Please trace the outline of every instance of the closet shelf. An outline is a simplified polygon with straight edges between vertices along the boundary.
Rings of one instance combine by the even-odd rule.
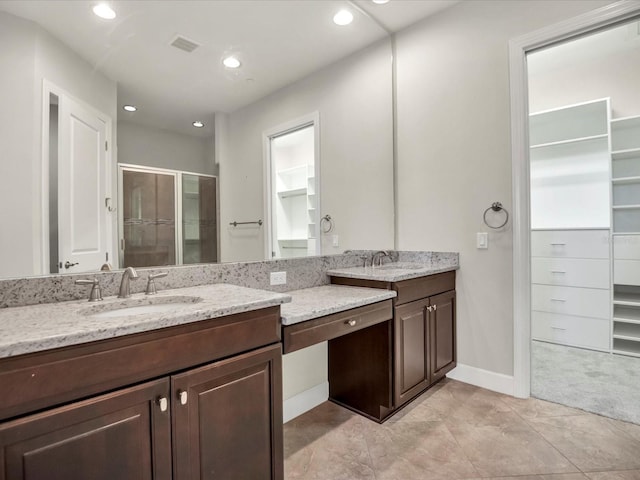
[[[625,177],[613,178],[612,181],[613,184],[635,184],[640,183],[640,176],[631,176],[629,177]]]
[[[616,205],[612,206],[612,209],[615,210],[631,210],[640,209],[640,204],[635,204],[631,205]]]
[[[596,135],[571,139],[539,144],[529,146],[532,149],[546,148],[564,145],[566,145],[584,142],[600,139],[607,139],[609,134],[599,134],[601,135]]]
[[[614,316],[613,318],[614,322],[623,323],[633,324],[640,325],[640,319],[636,319],[620,317],[616,317]]]
[[[285,198],[299,196],[303,196],[307,194],[307,188],[305,187],[301,187],[303,188],[298,188],[294,189],[278,191],[278,196],[281,198]]]
[[[613,337],[614,339],[631,341],[634,342],[640,342],[640,337],[624,335],[616,334],[614,334]]]
[[[632,306],[636,306],[640,307],[640,294],[634,293],[614,293],[613,304],[616,305]]]
[[[627,159],[640,158],[640,148],[632,148],[634,149],[617,150],[611,151],[612,160],[622,160]]]

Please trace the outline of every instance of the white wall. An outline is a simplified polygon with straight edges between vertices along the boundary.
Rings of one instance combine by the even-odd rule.
[[[503,231],[492,231],[483,224],[482,214],[492,202],[501,201],[508,210],[512,210],[512,184],[511,180],[508,51],[508,40],[602,6],[611,2],[570,0],[564,1],[465,1],[402,32],[397,35],[398,82],[398,222],[399,248],[405,250],[439,250],[460,252],[461,267],[457,277],[458,360],[460,364],[508,375],[513,375],[513,336],[512,239],[511,224]],[[489,231],[489,250],[477,250],[475,233]]]
[[[264,193],[262,132],[318,110],[320,117],[320,151],[321,215],[330,214],[336,223],[333,233],[339,235],[340,247],[331,247],[331,234],[323,237],[322,254],[338,253],[350,248],[393,248],[392,138],[390,45],[385,41],[336,63],[241,110],[226,116],[228,154],[219,158],[221,186],[221,244],[223,261],[263,260],[266,229],[246,228],[228,228],[228,222],[264,219]]]
[[[640,115],[640,95],[637,82],[640,78],[640,36],[638,32],[638,24],[619,26],[620,34],[613,32],[602,32],[585,39],[577,40],[574,44],[582,44],[586,48],[591,48],[591,42],[617,40],[623,50],[614,54],[607,52],[596,58],[574,55],[577,45],[547,49],[529,57],[529,106],[531,113],[607,97],[611,97],[612,118]],[[550,61],[554,68],[544,68]]]
[[[153,167],[185,171],[212,175],[217,173],[210,146],[210,139],[187,135],[137,124],[131,122],[119,121],[118,126],[118,162]]]
[[[42,99],[43,79],[47,79],[82,101],[111,116],[115,123],[116,109],[116,84],[96,71],[91,66],[36,24],[5,13],[0,12],[0,73],[0,103],[4,106],[0,115],[0,144],[2,148],[0,166],[0,216],[2,223],[0,234],[0,277],[23,276],[41,274],[40,244],[42,239],[41,218],[41,161]]]

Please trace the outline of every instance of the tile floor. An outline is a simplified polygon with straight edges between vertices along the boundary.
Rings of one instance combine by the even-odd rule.
[[[607,418],[536,399],[517,399],[458,382],[446,379],[421,396],[381,426],[328,401],[284,425],[285,479],[370,480],[493,479],[512,480],[640,480],[640,426]]]

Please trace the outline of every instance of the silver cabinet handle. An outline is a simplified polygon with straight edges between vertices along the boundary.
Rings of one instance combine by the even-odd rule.
[[[426,307],[429,312],[432,312],[433,311],[433,307],[430,305]]]
[[[437,305],[434,304],[433,307],[433,311],[436,311],[437,309]]]
[[[549,244],[552,246],[565,246],[566,244],[567,243],[559,242],[554,242]]]
[[[178,397],[181,404],[182,405],[186,405],[188,400],[188,396],[187,391],[179,390],[178,393]]]
[[[156,402],[159,406],[162,413],[163,412],[167,411],[168,407],[168,401],[166,397],[160,397],[158,398],[157,398]]]
[[[567,329],[565,328],[553,326],[551,326],[552,329],[566,331]]]
[[[564,299],[555,298],[551,298],[550,301],[555,302],[566,302],[566,300]]]
[[[556,274],[565,274],[566,272],[567,271],[552,270],[551,273]]]
[[[355,326],[357,322],[355,319],[351,319],[345,322],[345,324],[346,324],[353,327],[354,326]]]

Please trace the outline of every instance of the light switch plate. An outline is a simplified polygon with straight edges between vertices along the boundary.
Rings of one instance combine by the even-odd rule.
[[[270,285],[282,285],[286,284],[286,271],[282,271],[284,272],[271,272],[270,275]]]
[[[337,235],[333,235],[332,238],[332,243],[333,247],[339,247],[339,236]]]
[[[486,232],[478,232],[477,235],[477,248],[480,249],[488,249],[488,233]]]

